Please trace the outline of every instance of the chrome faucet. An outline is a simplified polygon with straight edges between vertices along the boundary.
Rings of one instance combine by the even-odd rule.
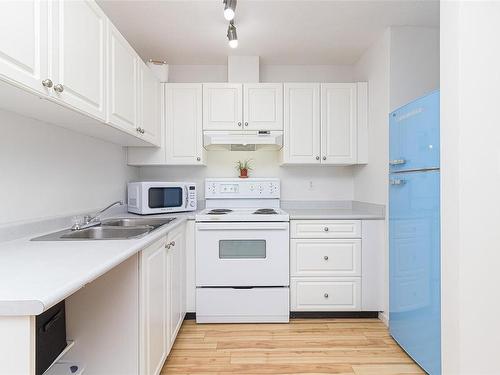
[[[80,230],[99,225],[101,224],[100,215],[109,209],[115,206],[116,205],[124,205],[123,201],[116,201],[109,205],[103,209],[92,215],[88,215],[84,216],[84,221],[82,224],[78,223],[74,224],[71,228],[72,231],[75,231]]]

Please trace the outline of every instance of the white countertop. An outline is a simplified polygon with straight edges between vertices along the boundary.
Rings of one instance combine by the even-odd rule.
[[[174,221],[139,239],[119,240],[63,241],[29,241],[34,237],[67,228],[67,222],[62,223],[59,219],[44,224],[30,223],[7,228],[0,228],[0,238],[16,238],[8,241],[0,242],[0,315],[37,315],[64,299],[157,240],[186,220],[195,218],[196,212],[154,215],[160,217],[177,217]],[[290,219],[384,219],[385,206],[353,201],[327,202],[301,201],[282,201],[282,209],[289,213]],[[136,216],[126,213],[112,215],[118,217]]]
[[[30,241],[30,239],[45,233],[38,233],[22,238],[0,243],[0,315],[37,315],[64,299],[135,254],[166,234],[184,221],[194,218],[194,213],[176,213],[162,216],[173,216],[177,219],[139,239],[116,240],[66,241]],[[129,214],[121,214],[120,217],[133,216]]]
[[[362,220],[385,219],[385,206],[363,202],[349,201],[341,201],[337,202],[333,201],[303,201],[299,202],[289,201],[283,201],[281,206],[289,215],[290,220]]]

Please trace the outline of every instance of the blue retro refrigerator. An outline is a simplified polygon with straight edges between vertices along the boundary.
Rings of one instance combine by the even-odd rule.
[[[398,109],[390,114],[390,138],[389,217],[390,298],[389,315],[390,333],[399,344],[426,372],[432,375],[441,374],[440,278],[440,205],[439,92],[437,91],[418,99]]]

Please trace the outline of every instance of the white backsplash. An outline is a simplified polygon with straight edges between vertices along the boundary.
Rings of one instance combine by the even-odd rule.
[[[353,200],[353,184],[352,167],[300,166],[279,166],[279,151],[261,151],[247,152],[211,151],[207,153],[207,167],[170,166],[166,167],[140,167],[139,177],[143,181],[186,181],[198,183],[198,199],[204,199],[204,179],[208,177],[237,177],[238,173],[235,167],[237,161],[252,159],[253,170],[249,172],[251,177],[276,177],[281,179],[281,200]]]

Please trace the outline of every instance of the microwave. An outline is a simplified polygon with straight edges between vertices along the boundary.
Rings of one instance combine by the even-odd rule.
[[[188,182],[132,182],[128,184],[127,200],[128,208],[128,212],[143,215],[190,211],[195,211],[197,208],[196,184]]]

